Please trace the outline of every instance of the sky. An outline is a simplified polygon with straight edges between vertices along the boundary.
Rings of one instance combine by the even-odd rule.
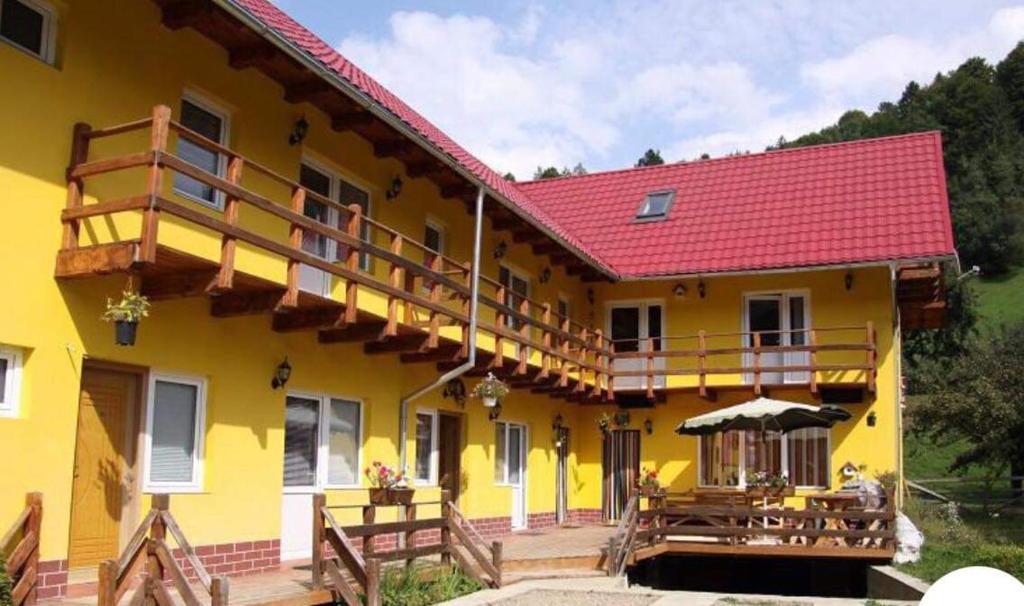
[[[537,166],[582,164],[590,171],[632,166],[647,148],[659,149],[667,162],[740,151],[760,151],[783,135],[790,139],[829,125],[848,109],[874,110],[881,101],[896,100],[909,80],[924,82],[976,55],[997,63],[1024,35],[1024,3],[975,0],[802,1],[656,0],[639,1],[611,0],[400,1],[272,0],[496,170],[513,172],[519,180],[529,179]]]

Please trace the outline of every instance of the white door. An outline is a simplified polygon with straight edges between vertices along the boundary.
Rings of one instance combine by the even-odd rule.
[[[320,399],[289,395],[286,400],[284,460],[284,483],[282,503],[281,550],[281,560],[309,559],[312,552],[312,496],[317,490],[319,472],[318,468],[320,436]]]
[[[620,304],[612,304],[609,310],[608,332],[613,340],[616,354],[623,353],[646,353],[651,346],[649,338],[653,338],[653,351],[661,351],[663,334],[662,305],[658,303],[638,303]],[[647,378],[643,376],[625,376],[615,378],[614,386],[615,390],[633,390],[647,388]],[[645,357],[620,358],[614,361],[614,371],[646,371],[647,363]],[[654,358],[654,369],[661,370],[665,368],[665,358]],[[654,379],[654,387],[659,388],[665,387],[665,377],[656,375]]]
[[[524,426],[515,424],[508,424],[508,481],[512,489],[511,528],[516,529],[522,529],[527,527],[526,485],[526,430]]]
[[[313,192],[330,199],[335,199],[335,180],[330,175],[303,162],[300,168],[300,185]],[[304,264],[300,265],[299,288],[307,292],[322,296],[330,296],[331,275],[319,269]],[[337,246],[335,241],[324,236],[304,230],[301,249],[328,262],[334,258]],[[337,210],[306,197],[304,211],[306,216],[326,225],[333,226],[337,225]]]
[[[751,348],[754,344],[754,334],[759,334],[761,347],[782,347],[806,344],[809,321],[809,313],[806,296],[802,294],[780,294],[748,295],[745,299],[745,345]],[[760,368],[800,367],[809,364],[809,353],[805,351],[773,351],[760,353]],[[766,385],[805,382],[809,381],[809,373],[805,371],[783,372],[776,371],[761,373],[761,383]],[[754,355],[748,352],[745,356],[744,366],[753,367]],[[746,382],[753,383],[753,373],[746,373]]]

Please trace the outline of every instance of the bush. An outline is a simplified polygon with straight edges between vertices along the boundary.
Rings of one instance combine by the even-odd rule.
[[[7,576],[5,562],[3,557],[0,557],[0,606],[12,606],[12,598],[11,594],[12,588],[12,584],[11,579]]]
[[[380,594],[383,606],[428,606],[456,598],[483,589],[484,585],[468,576],[457,568],[444,569],[439,572],[427,570],[423,567],[396,567],[386,571],[381,581]]]

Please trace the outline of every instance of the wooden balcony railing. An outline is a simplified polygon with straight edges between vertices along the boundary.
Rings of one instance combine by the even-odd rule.
[[[57,276],[81,275],[95,256],[78,256],[82,221],[129,212],[142,213],[138,239],[119,238],[118,242],[130,244],[130,269],[158,263],[158,232],[166,216],[221,238],[215,276],[205,291],[214,295],[230,292],[237,284],[236,258],[240,244],[283,262],[286,268],[275,280],[285,285],[273,311],[286,312],[300,307],[300,267],[309,266],[335,278],[344,290],[344,309],[331,325],[340,330],[361,322],[360,292],[387,298],[380,338],[398,337],[400,329],[419,328],[424,336],[419,352],[437,350],[443,338],[461,341],[461,357],[467,356],[471,265],[446,256],[364,214],[358,205],[344,205],[314,192],[272,170],[173,121],[168,107],[156,106],[150,118],[95,131],[83,123],[75,126],[70,166],[67,172],[67,205],[61,216],[64,227]],[[482,276],[480,304],[485,311],[479,330],[493,337],[496,353],[491,364],[494,369],[506,369],[506,356],[514,359],[512,374],[525,375],[534,366],[533,380],[557,382],[557,387],[569,389],[571,373],[574,391],[597,397],[608,384],[610,353],[600,330],[592,330],[552,311],[550,303],[511,296],[500,282]],[[84,205],[85,180],[115,173],[144,169],[147,175],[144,192]],[[223,211],[210,210],[164,197],[166,172],[195,179],[224,197]],[[170,132],[227,160],[226,177],[210,174],[167,149]],[[148,149],[90,161],[90,149],[95,142],[149,130]],[[337,259],[326,259],[304,250],[303,240],[312,236],[336,243]],[[320,222],[303,214],[309,201],[338,213],[337,227]],[[249,179],[262,182],[264,190],[276,189],[279,196],[260,195],[242,183]],[[461,327],[461,335],[453,337],[448,327]],[[112,271],[100,266],[95,273]],[[366,266],[387,271],[367,271]]]
[[[779,331],[709,333],[704,330],[692,335],[613,340],[608,346],[614,350],[611,389],[621,388],[624,378],[636,378],[637,388],[646,389],[648,396],[653,398],[655,389],[663,386],[667,377],[695,377],[700,396],[704,397],[713,386],[709,378],[738,375],[759,395],[767,384],[807,384],[812,392],[817,392],[822,375],[841,373],[862,373],[863,382],[869,391],[875,391],[877,367],[876,331],[872,321],[859,326],[835,326]],[[764,345],[766,341],[785,344]]]

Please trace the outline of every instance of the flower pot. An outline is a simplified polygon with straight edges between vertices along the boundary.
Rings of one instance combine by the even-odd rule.
[[[661,492],[660,486],[644,485],[639,486],[641,496],[649,498],[655,496],[659,496]]]
[[[408,505],[412,503],[415,490],[410,488],[369,488],[369,495],[370,504],[379,506],[402,505]]]
[[[746,493],[748,496],[760,498],[773,497],[789,497],[795,495],[795,490],[793,486],[778,487],[758,486],[756,487],[746,487]]]
[[[497,397],[493,396],[483,396],[482,399],[483,405],[488,408],[494,408],[497,404]]]
[[[135,345],[138,323],[138,321],[117,320],[115,323],[115,343],[120,346],[131,346]]]

